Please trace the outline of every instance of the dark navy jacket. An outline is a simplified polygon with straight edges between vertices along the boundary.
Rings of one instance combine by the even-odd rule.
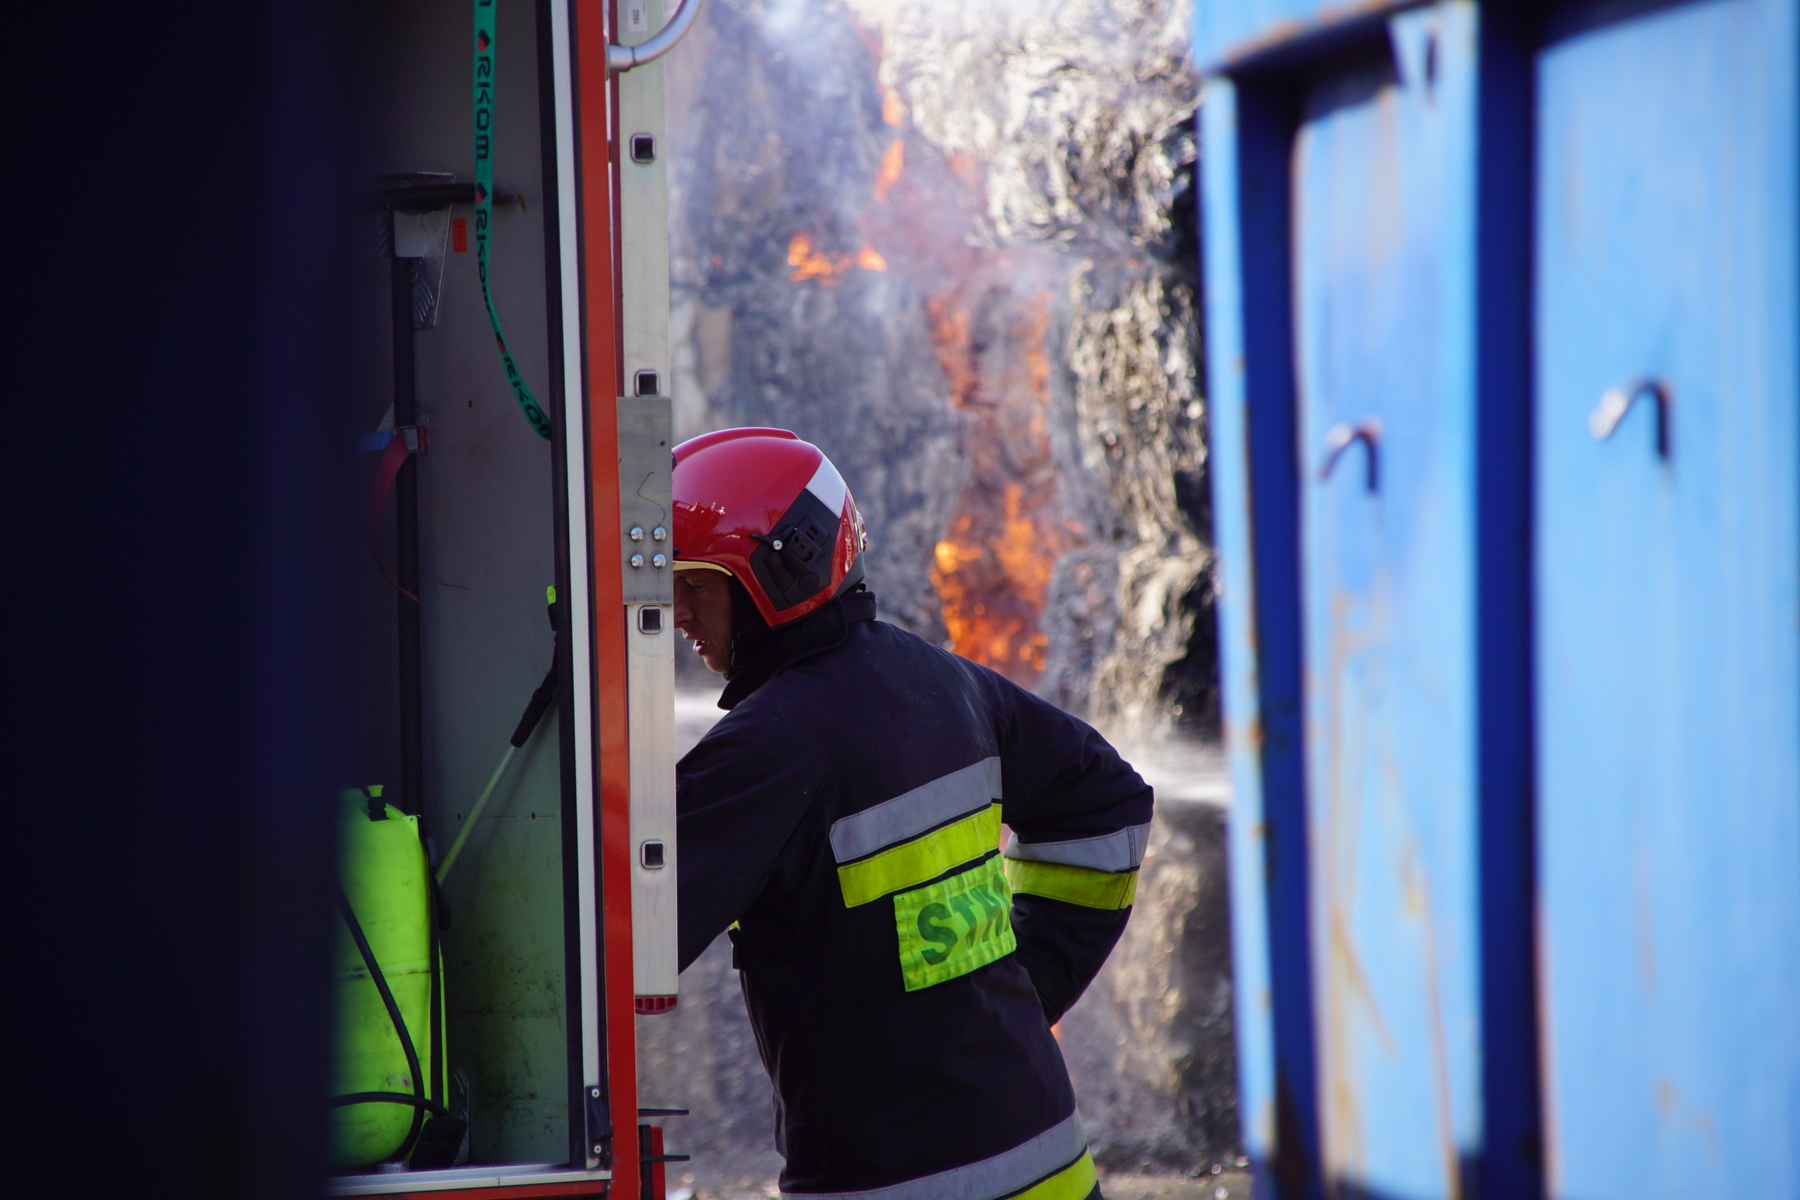
[[[1051,1028],[1091,981],[1125,926],[1151,813],[1151,790],[1093,729],[992,672],[874,618],[875,598],[859,590],[767,640],[751,667],[735,672],[720,703],[731,710],[678,765],[680,962],[684,969],[727,926],[763,1060],[776,1086],[783,1192],[845,1196],[881,1188],[881,1200],[1085,1197],[1093,1177],[1066,1070]],[[1003,861],[997,851],[1001,820],[1014,832]]]

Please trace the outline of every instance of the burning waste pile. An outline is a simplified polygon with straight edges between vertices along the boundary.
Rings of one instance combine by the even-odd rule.
[[[710,0],[683,52],[668,59],[675,425],[678,438],[729,425],[786,426],[822,446],[850,479],[870,532],[868,575],[886,619],[954,648],[1139,747],[1161,801],[1132,924],[1108,968],[1059,1030],[1097,1158],[1108,1168],[1193,1171],[1237,1153],[1221,801],[1215,755],[1178,748],[1211,733],[1217,716],[1193,203],[1197,82],[1187,60],[1188,6],[1178,0],[1022,0],[1010,6],[953,6],[945,0]],[[648,1078],[676,1088],[695,1113],[672,1130],[702,1186],[772,1178],[769,1094],[726,957],[717,945],[685,975],[680,1009],[639,1023]]]

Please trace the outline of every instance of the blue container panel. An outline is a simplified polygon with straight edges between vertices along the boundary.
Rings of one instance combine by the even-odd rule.
[[[1592,1199],[1800,1196],[1800,573],[1800,399],[1797,217],[1796,25],[1794,0],[1714,0],[1673,6],[1640,5],[1630,19],[1565,24],[1538,56],[1536,393],[1539,851],[1546,1118],[1551,1195]],[[1608,437],[1590,425],[1605,392],[1641,379],[1655,380],[1668,394],[1667,457],[1658,452],[1656,395],[1646,388]]]
[[[1326,1178],[1388,1197],[1460,1196],[1466,1165],[1480,1148],[1475,732],[1473,271],[1475,22],[1470,5],[1448,5],[1395,17],[1370,59],[1319,80],[1308,91],[1293,152],[1295,323],[1301,476],[1307,778],[1319,1102]],[[1325,475],[1327,457],[1350,430],[1365,430],[1375,444],[1351,443]]]
[[[1224,366],[1243,358],[1237,203],[1236,89],[1226,80],[1211,85],[1201,115],[1207,244],[1215,250],[1206,257],[1206,319],[1210,346],[1208,387],[1215,514],[1215,548],[1220,591],[1233,599],[1219,608],[1222,705],[1234,800],[1229,835],[1235,993],[1234,1021],[1239,1047],[1241,1137],[1250,1155],[1262,1162],[1275,1150],[1273,994],[1269,966],[1270,926],[1267,915],[1261,748],[1251,535],[1249,517],[1250,455],[1243,372]]]
[[[1256,1170],[1258,1195],[1311,1200],[1318,1198],[1316,1096],[1312,1026],[1302,739],[1298,511],[1294,421],[1289,196],[1292,126],[1285,97],[1257,91],[1244,96],[1228,79],[1211,82],[1203,114],[1209,387],[1216,541],[1222,593],[1220,631],[1225,727],[1234,791],[1231,833],[1234,962],[1243,1138]]]
[[[1331,22],[1344,14],[1345,5],[1327,0],[1197,0],[1195,5],[1193,51],[1196,62],[1204,67],[1214,65],[1225,56],[1241,54],[1254,48],[1270,46]],[[1366,8],[1382,8],[1377,4],[1362,6]]]
[[[1315,57],[1330,50],[1346,36],[1355,37],[1378,27],[1388,15],[1419,6],[1419,0],[1195,0],[1191,51],[1195,61],[1204,69],[1236,68],[1249,60],[1277,57],[1293,62],[1298,56]]]

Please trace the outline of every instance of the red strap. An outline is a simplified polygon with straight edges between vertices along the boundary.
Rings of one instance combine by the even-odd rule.
[[[399,471],[411,452],[403,431],[396,429],[379,463],[369,500],[367,515],[367,538],[370,550],[384,578],[399,592],[419,604],[418,596],[400,585],[389,572],[382,558],[377,541],[377,529],[381,513]]]

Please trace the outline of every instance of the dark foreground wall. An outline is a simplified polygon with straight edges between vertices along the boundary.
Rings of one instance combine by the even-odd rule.
[[[7,1071],[14,1150],[67,1194],[316,1196],[324,1139],[330,861],[327,792],[346,742],[335,716],[343,631],[331,627],[335,534],[354,530],[331,505],[341,454],[334,324],[340,217],[326,198],[344,191],[336,162],[336,5],[202,0],[181,7],[51,6],[11,14],[8,280],[12,322],[6,440],[9,741]]]

